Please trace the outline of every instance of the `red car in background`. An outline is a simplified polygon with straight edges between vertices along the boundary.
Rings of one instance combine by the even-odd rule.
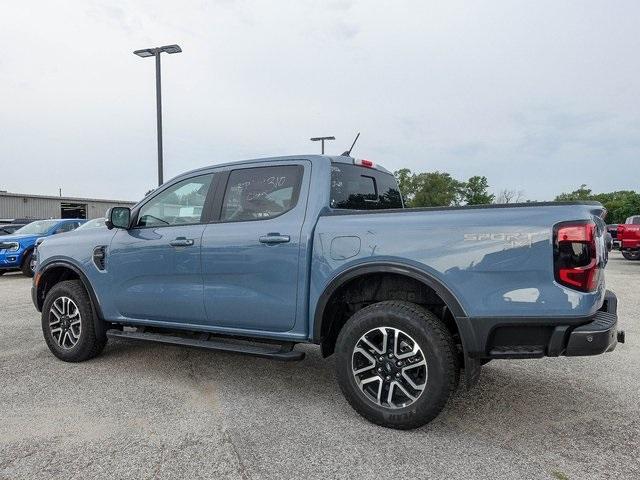
[[[619,247],[624,257],[629,260],[640,260],[640,215],[638,215],[627,218],[625,224],[619,224],[617,232],[617,242],[619,242],[620,247]]]

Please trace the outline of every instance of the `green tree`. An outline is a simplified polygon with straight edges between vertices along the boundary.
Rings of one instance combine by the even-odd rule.
[[[463,191],[465,184],[451,177],[450,174],[443,172],[426,172],[417,174],[413,173],[408,169],[402,169],[395,172],[405,203],[408,207],[446,206],[459,205],[463,199]]]
[[[487,178],[484,176],[473,176],[465,183],[462,189],[462,196],[467,205],[472,205],[489,204],[493,202],[496,196],[487,192],[489,187]]]
[[[411,200],[415,194],[413,183],[413,179],[414,175],[412,174],[411,170],[407,168],[404,168],[394,172],[394,174],[398,183],[399,188],[406,206],[410,206]]]
[[[640,193],[633,191],[618,191],[606,193],[593,194],[591,189],[587,188],[587,186],[583,184],[575,191],[558,195],[555,199],[557,201],[569,201],[592,200],[599,201],[607,210],[606,222],[611,223],[623,223],[628,216],[640,214]]]
[[[563,193],[559,195],[555,198],[555,201],[570,201],[591,200],[593,196],[592,194],[592,190],[587,188],[587,184],[583,184],[577,189],[572,192],[568,193]]]

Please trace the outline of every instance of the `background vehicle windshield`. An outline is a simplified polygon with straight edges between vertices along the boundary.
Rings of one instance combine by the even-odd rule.
[[[98,218],[89,221],[79,226],[76,230],[81,230],[92,229],[96,228],[105,227],[105,218]]]
[[[39,221],[36,221],[24,226],[19,229],[15,231],[15,234],[23,234],[42,235],[48,232],[52,227],[58,223],[58,220],[43,220]]]

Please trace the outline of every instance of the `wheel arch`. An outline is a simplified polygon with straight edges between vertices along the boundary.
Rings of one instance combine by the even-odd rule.
[[[435,294],[450,313],[449,320],[454,323],[449,328],[459,335],[463,358],[463,363],[467,371],[466,380],[468,387],[472,386],[479,378],[480,364],[476,359],[469,357],[468,352],[475,347],[475,335],[465,310],[460,301],[452,291],[442,281],[423,269],[401,263],[384,261],[358,265],[344,271],[330,281],[319,298],[314,311],[312,342],[321,345],[323,356],[329,356],[333,351],[331,343],[330,330],[334,336],[336,332],[331,330],[332,324],[338,322],[344,324],[342,320],[331,318],[330,304],[346,288],[355,281],[361,278],[378,274],[395,276],[421,285]]]
[[[467,316],[460,302],[450,289],[444,285],[441,281],[425,271],[412,266],[393,262],[375,262],[353,267],[343,272],[329,282],[317,302],[314,314],[314,320],[313,339],[314,343],[320,343],[324,334],[327,330],[326,324],[323,328],[324,316],[327,306],[338,291],[349,282],[362,276],[374,274],[391,274],[408,277],[421,283],[435,292],[443,301],[455,318],[466,318]]]
[[[35,294],[34,299],[38,311],[41,311],[47,292],[56,284],[62,281],[66,280],[79,279],[89,296],[95,313],[97,323],[96,328],[104,328],[102,311],[93,287],[87,277],[80,268],[70,262],[62,261],[54,261],[46,265],[36,273],[37,277],[34,283]]]
[[[20,268],[22,268],[29,254],[33,254],[35,248],[35,244],[26,248],[25,249],[21,254],[20,264]]]

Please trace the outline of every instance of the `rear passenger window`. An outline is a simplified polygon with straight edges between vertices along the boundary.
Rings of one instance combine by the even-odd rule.
[[[331,207],[338,209],[348,209],[365,210],[399,208],[403,207],[400,193],[394,175],[373,169],[349,164],[333,163],[331,167]]]
[[[239,221],[262,220],[276,217],[292,209],[297,204],[303,172],[303,167],[298,165],[288,165],[290,166],[260,167],[234,170],[230,173],[224,197],[221,216],[221,221],[230,222]]]

